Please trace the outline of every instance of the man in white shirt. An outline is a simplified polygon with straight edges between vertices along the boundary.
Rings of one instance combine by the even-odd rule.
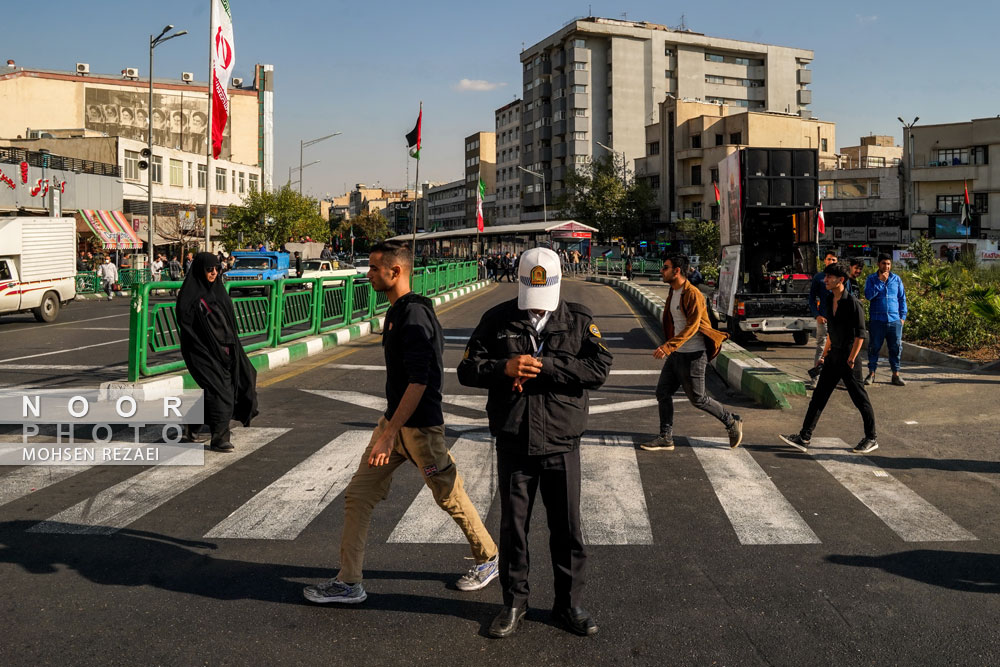
[[[110,255],[105,257],[105,262],[98,268],[97,275],[101,279],[103,288],[107,295],[107,300],[112,300],[114,291],[114,286],[118,281],[118,269],[112,261]]]

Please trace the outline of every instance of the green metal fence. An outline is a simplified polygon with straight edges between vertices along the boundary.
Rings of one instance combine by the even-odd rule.
[[[389,303],[385,293],[375,292],[370,283],[358,276],[327,278],[300,278],[271,281],[253,281],[243,280],[226,283],[227,290],[232,293],[239,339],[248,352],[289,342],[304,337],[322,333],[374,317],[388,309]],[[184,369],[185,365],[180,356],[180,341],[175,310],[175,299],[166,295],[182,286],[182,282],[136,283],[132,298],[128,374],[130,380]],[[479,275],[475,261],[416,268],[411,281],[413,291],[429,297],[476,281]]]
[[[82,294],[95,293],[100,290],[100,281],[95,272],[81,272],[76,275],[76,294]]]

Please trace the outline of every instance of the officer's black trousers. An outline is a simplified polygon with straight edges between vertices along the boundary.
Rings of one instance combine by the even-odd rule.
[[[498,444],[498,471],[501,512],[499,567],[503,599],[505,606],[520,607],[527,603],[529,592],[528,574],[529,570],[528,533],[536,491],[540,488],[550,534],[549,543],[554,577],[555,607],[580,606],[584,581],[585,554],[582,535],[580,511],[581,466],[579,448],[567,453],[544,456],[531,456],[514,452]]]

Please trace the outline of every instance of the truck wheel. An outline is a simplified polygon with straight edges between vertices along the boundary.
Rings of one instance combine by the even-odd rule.
[[[807,345],[809,338],[809,331],[794,331],[793,334],[793,340],[796,345]]]
[[[40,322],[52,322],[57,318],[60,308],[60,303],[57,293],[50,291],[44,294],[42,301],[39,307],[33,309],[33,313],[36,320]]]

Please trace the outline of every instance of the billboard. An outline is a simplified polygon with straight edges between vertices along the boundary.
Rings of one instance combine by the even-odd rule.
[[[722,246],[741,244],[741,203],[742,197],[739,152],[734,152],[719,162],[720,220],[720,236]]]
[[[732,315],[735,303],[735,296],[739,281],[741,245],[722,247],[722,255],[718,285],[718,292],[716,310],[728,317]]]
[[[154,145],[206,155],[209,129],[208,116],[208,100],[206,96],[153,93],[152,140]],[[150,117],[147,92],[89,87],[85,91],[85,128],[106,134],[146,142]],[[220,159],[231,159],[230,125],[226,124]]]

